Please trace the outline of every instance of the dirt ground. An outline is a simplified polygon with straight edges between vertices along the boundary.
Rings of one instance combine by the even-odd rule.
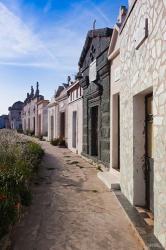
[[[34,197],[33,198],[33,203],[19,223],[15,227],[11,238],[12,242],[11,250],[123,250],[140,250],[142,248],[133,232],[127,219],[123,211],[113,193],[106,189],[106,188],[97,177],[97,169],[79,156],[72,153],[67,149],[59,148],[51,146],[48,142],[41,142],[46,153],[40,170],[39,177],[34,183],[33,188]]]

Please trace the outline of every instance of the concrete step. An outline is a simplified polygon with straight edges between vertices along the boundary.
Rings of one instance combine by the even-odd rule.
[[[117,171],[113,169],[111,169],[108,171],[98,172],[97,175],[100,180],[107,186],[109,190],[120,190],[120,172]]]

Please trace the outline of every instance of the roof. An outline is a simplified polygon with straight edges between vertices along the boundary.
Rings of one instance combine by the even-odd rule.
[[[21,110],[23,107],[23,102],[19,101],[15,102],[10,108],[9,106],[9,111],[12,110]]]
[[[84,46],[80,57],[78,65],[81,67],[82,67],[84,60],[89,49],[92,41],[94,39],[92,38],[99,37],[108,37],[112,35],[113,29],[107,27],[102,29],[97,29],[88,31]]]
[[[55,95],[55,98],[59,96],[60,96],[61,92],[64,90],[64,86],[58,86],[58,88]]]
[[[78,85],[79,85],[79,81],[78,80],[74,82],[68,87],[67,92],[69,92]]]

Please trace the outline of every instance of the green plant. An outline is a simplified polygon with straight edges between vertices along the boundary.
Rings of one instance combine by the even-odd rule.
[[[26,206],[30,205],[32,198],[30,187],[30,183],[32,175],[36,172],[43,156],[44,152],[40,145],[32,141],[28,141],[24,135],[18,134],[14,131],[5,130],[0,132],[0,238],[7,232],[9,228],[17,219],[21,209],[20,210],[21,206]]]
[[[62,147],[66,147],[66,143],[64,139],[65,138],[59,138],[59,141],[58,146]]]
[[[17,132],[21,134],[23,133],[23,129],[17,129]]]
[[[30,130],[29,133],[30,136],[34,136],[35,135],[35,131],[34,130]]]
[[[56,139],[52,139],[50,142],[50,144],[54,146],[58,146],[59,144],[59,140],[61,139],[57,138]]]
[[[20,195],[21,203],[23,206],[29,206],[31,204],[32,200],[32,195],[31,190],[27,187],[25,186],[24,185],[20,191]]]
[[[12,200],[8,200],[8,199],[2,197],[2,194],[0,197],[0,238],[1,238],[8,232],[10,225],[14,224],[16,222],[18,215],[17,208],[15,204]]]

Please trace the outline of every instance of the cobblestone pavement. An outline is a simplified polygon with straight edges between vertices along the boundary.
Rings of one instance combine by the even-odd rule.
[[[72,153],[67,149],[58,148],[52,146],[46,142],[41,142],[46,153],[40,172],[39,179],[35,181],[33,189],[34,195],[33,203],[19,223],[14,228],[12,236],[12,250],[113,250],[127,249],[126,250],[142,249],[128,222],[124,213],[113,193],[107,190],[97,177],[97,169],[79,156]]]

